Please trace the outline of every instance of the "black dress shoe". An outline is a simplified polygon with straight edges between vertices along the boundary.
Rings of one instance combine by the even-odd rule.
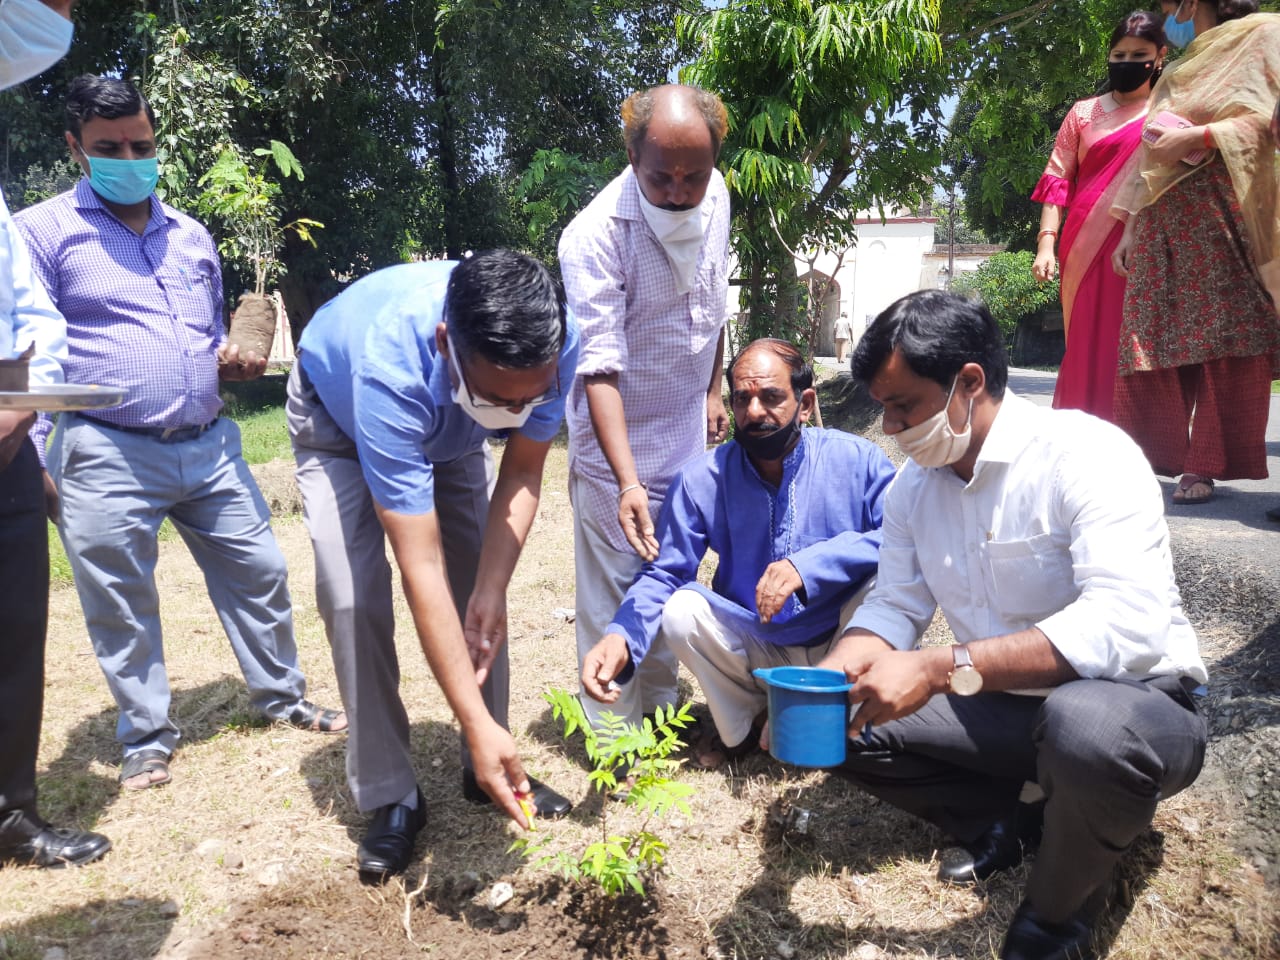
[[[111,842],[105,835],[66,828],[56,828],[43,821],[38,815],[24,811],[14,811],[0,825],[0,863],[12,863],[48,868],[55,868],[89,863],[104,855],[111,847]]]
[[[404,872],[412,857],[416,836],[426,823],[425,801],[419,787],[417,794],[417,807],[413,808],[400,804],[389,804],[375,810],[368,829],[358,848],[357,861],[361,881],[368,883],[381,883],[393,875]]]
[[[1013,818],[996,822],[971,845],[948,848],[942,852],[937,877],[944,882],[960,885],[971,885],[987,879],[998,871],[1009,869],[1021,863],[1026,853],[1032,852],[1039,846],[1043,820],[1043,804],[1029,805],[1023,804]]]
[[[1061,922],[1052,923],[1039,916],[1025,900],[1017,910],[1008,930],[1000,954],[1001,960],[1094,960],[1095,956],[1092,946],[1092,928],[1076,916]]]
[[[528,777],[537,817],[556,819],[566,816],[572,809],[572,802],[542,782]],[[491,804],[492,800],[479,785],[473,771],[464,769],[463,774],[463,797],[472,804],[481,805]]]

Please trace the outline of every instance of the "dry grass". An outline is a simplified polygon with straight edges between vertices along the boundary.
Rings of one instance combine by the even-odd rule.
[[[59,946],[68,958],[197,957],[208,938],[225,933],[253,956],[461,956],[441,940],[424,942],[421,923],[432,908],[396,884],[374,891],[355,883],[354,852],[363,824],[345,793],[341,739],[256,723],[201,580],[180,541],[162,546],[162,595],[175,716],[184,733],[168,787],[135,793],[118,791],[114,709],[88,644],[74,590],[58,589],[52,603],[41,785],[46,816],[103,830],[116,846],[102,863],[68,871],[0,870],[0,957],[40,958]],[[706,956],[837,958],[984,958],[994,956],[1026,875],[1026,866],[976,892],[943,888],[932,877],[942,836],[822,773],[802,774],[757,756],[730,772],[682,772],[698,789],[691,816],[670,821],[668,867],[655,886],[663,911],[695,924]],[[1127,857],[1118,883],[1109,957],[1274,957],[1276,899],[1233,851],[1231,783],[1219,770],[1161,808],[1153,832]],[[582,754],[564,744],[540,694],[547,686],[575,684],[573,627],[552,616],[553,607],[573,607],[572,534],[563,448],[555,449],[541,511],[510,595],[514,688],[511,716],[528,768],[580,802],[573,818],[539,826],[574,848],[595,832],[600,799],[588,795]],[[432,812],[407,889],[429,876],[433,886],[510,879],[521,889],[538,885],[507,850],[513,828],[460,799],[457,733],[409,629],[401,629],[402,694],[410,713],[421,781]],[[312,599],[311,553],[303,524],[284,519],[275,528],[290,563],[299,644],[313,699],[337,703],[331,663]],[[292,903],[295,920],[269,935],[237,926],[247,904]],[[328,925],[324,949],[300,946],[307,923]],[[786,825],[795,807],[811,810],[810,831],[800,835]],[[1213,656],[1226,653],[1232,638],[1218,635]],[[472,931],[465,916],[454,923],[459,936]]]

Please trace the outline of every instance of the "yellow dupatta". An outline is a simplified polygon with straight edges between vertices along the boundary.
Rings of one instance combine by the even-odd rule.
[[[1195,124],[1209,124],[1216,149],[1204,163],[1222,162],[1229,174],[1260,279],[1280,311],[1280,172],[1268,125],[1280,93],[1280,14],[1259,13],[1219,24],[1195,40],[1181,59],[1167,68],[1152,93],[1147,122],[1167,109]],[[1172,186],[1201,168],[1178,162],[1171,167],[1152,166],[1145,148],[1138,152],[1134,174],[1116,197],[1115,206],[1131,215],[1150,205]]]

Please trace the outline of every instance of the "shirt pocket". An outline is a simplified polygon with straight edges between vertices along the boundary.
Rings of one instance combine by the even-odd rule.
[[[1002,541],[989,541],[985,544],[989,581],[1001,615],[1008,619],[1024,619],[1034,622],[1059,611],[1075,600],[1078,595],[1069,551],[1055,543],[1051,534],[1045,533],[1025,539]]]
[[[157,271],[157,279],[163,289],[172,313],[188,329],[216,340],[220,331],[221,303],[215,303],[215,285],[212,265],[203,261],[187,263],[167,264]]]
[[[701,351],[709,340],[718,338],[726,311],[727,283],[727,265],[718,257],[706,257],[698,270],[690,296],[690,310],[692,325],[692,349],[695,354]]]

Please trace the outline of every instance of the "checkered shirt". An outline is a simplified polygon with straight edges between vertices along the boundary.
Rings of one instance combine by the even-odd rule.
[[[639,189],[630,166],[582,210],[560,237],[559,258],[569,303],[580,324],[582,338],[578,372],[566,411],[571,473],[581,478],[581,501],[573,504],[605,531],[614,549],[631,552],[617,519],[618,485],[592,429],[585,393],[584,377],[618,372],[629,442],[640,480],[647,485],[655,520],[668,486],[679,467],[705,450],[706,429],[705,402],[725,313],[728,278],[729,197],[722,176],[715,171],[705,197],[710,210],[693,288],[679,295],[666,254],[641,214]]]
[[[67,322],[68,354],[65,369],[66,382],[124,387],[127,397],[121,405],[93,413],[96,418],[126,426],[179,427],[205,424],[214,419],[221,408],[216,352],[224,336],[221,266],[212,238],[202,225],[151,195],[151,218],[141,237],[109,212],[85,178],[69,191],[14,215],[30,250],[33,268]],[[31,434],[41,450],[52,422],[43,417]]]

